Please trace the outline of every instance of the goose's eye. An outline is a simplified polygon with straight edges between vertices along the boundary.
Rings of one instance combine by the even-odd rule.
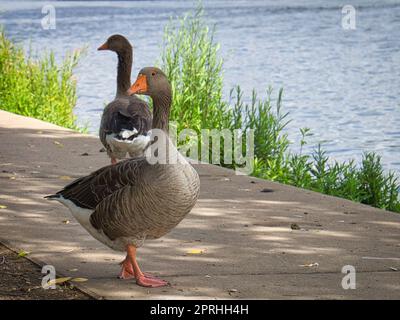
[[[153,75],[151,76],[155,76],[156,74],[157,73],[153,71],[151,74]]]

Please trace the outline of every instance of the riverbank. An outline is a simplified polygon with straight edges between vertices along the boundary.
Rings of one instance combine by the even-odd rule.
[[[0,111],[0,159],[1,163],[0,182],[0,241],[15,250],[29,252],[29,258],[41,264],[52,264],[59,275],[86,278],[85,282],[74,283],[78,288],[96,298],[117,299],[235,298],[344,299],[399,299],[400,243],[398,237],[400,226],[400,215],[362,205],[349,201],[251,177],[236,176],[232,171],[210,165],[195,166],[201,177],[201,196],[195,208],[180,225],[164,238],[146,243],[139,253],[140,262],[145,270],[167,279],[172,285],[166,288],[150,289],[138,287],[133,281],[123,281],[116,278],[123,255],[114,252],[97,242],[75,221],[66,208],[53,202],[45,201],[42,196],[56,191],[71,180],[110,163],[105,154],[100,152],[101,145],[96,137],[79,133],[37,120]],[[357,273],[355,290],[344,290],[341,285],[344,274],[340,273],[345,264],[354,266]]]
[[[240,84],[247,100],[251,100],[251,91],[255,88],[260,97],[265,97],[265,90],[270,84],[275,90],[284,87],[283,111],[290,112],[291,123],[287,130],[290,140],[294,141],[292,152],[298,152],[300,139],[298,128],[309,127],[314,134],[303,151],[310,153],[319,142],[324,141],[324,148],[331,157],[341,162],[354,158],[356,163],[360,163],[363,151],[371,151],[381,155],[384,168],[400,172],[400,133],[398,129],[400,121],[399,103],[400,89],[400,39],[398,35],[400,10],[400,3],[392,0],[356,0],[350,2],[362,16],[354,30],[343,30],[341,23],[343,2],[337,1],[245,1],[239,2],[205,0],[204,4],[206,20],[211,30],[215,22],[218,28],[214,40],[220,44],[219,54],[224,60],[224,94],[228,99],[230,89]],[[41,56],[47,51],[53,51],[59,62],[68,52],[87,46],[87,50],[74,74],[78,80],[77,92],[78,98],[74,112],[82,126],[88,124],[89,131],[97,133],[102,109],[105,103],[113,100],[115,93],[116,55],[95,50],[113,33],[123,34],[133,43],[135,50],[133,80],[141,67],[153,65],[160,58],[163,35],[162,29],[172,17],[181,17],[196,7],[197,1],[132,1],[112,2],[74,1],[58,1],[53,4],[57,11],[57,29],[43,30],[39,20],[45,16],[41,12],[43,3],[36,1],[0,1],[1,18],[7,35],[19,43],[32,53]],[[133,21],[140,21],[142,28],[127,28]]]

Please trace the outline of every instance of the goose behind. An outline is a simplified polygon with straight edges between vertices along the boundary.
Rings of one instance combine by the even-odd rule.
[[[138,157],[142,155],[150,140],[152,116],[148,104],[134,95],[130,96],[126,93],[130,86],[130,80],[133,57],[133,50],[131,45],[127,39],[121,35],[112,35],[104,44],[97,49],[100,50],[108,50],[116,52],[118,57],[117,80],[117,90],[115,99],[104,108],[99,131],[100,140],[106,149],[113,165],[118,161],[116,160],[125,158],[127,153],[132,157]]]

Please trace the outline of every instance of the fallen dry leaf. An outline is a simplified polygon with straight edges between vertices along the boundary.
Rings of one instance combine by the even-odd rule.
[[[71,222],[68,220],[63,220],[62,222],[65,224],[69,224]]]
[[[303,265],[300,265],[300,267],[318,267],[319,265],[320,264],[316,262],[314,263],[307,264]]]
[[[0,209],[6,209],[7,207],[8,206],[2,205],[0,205]]]
[[[63,144],[57,141],[53,141],[54,144],[60,147],[63,147]]]
[[[70,269],[67,271],[74,272],[78,271],[78,269],[76,268],[72,268],[74,269]]]
[[[62,284],[70,280],[72,278],[70,277],[61,277],[63,278],[59,278],[51,280],[47,283],[47,286],[50,286],[56,284]]]
[[[201,254],[206,250],[198,249],[191,249],[187,251],[187,254]]]
[[[70,281],[75,282],[85,282],[89,280],[86,278],[74,278]]]
[[[18,254],[18,257],[23,257],[27,256],[30,252],[27,252],[23,250],[20,250]]]
[[[59,176],[59,179],[62,180],[71,180],[73,179],[69,176]]]

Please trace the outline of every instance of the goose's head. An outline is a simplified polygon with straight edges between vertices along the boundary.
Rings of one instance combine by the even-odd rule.
[[[129,95],[136,94],[140,94],[147,95],[153,98],[157,96],[164,95],[171,95],[171,86],[167,77],[161,69],[154,67],[146,67],[141,69],[135,82],[130,88],[127,92]]]
[[[110,36],[104,44],[100,46],[97,50],[108,50],[113,51],[118,53],[123,51],[127,49],[132,51],[132,47],[128,40],[123,36],[118,34],[117,34]]]

